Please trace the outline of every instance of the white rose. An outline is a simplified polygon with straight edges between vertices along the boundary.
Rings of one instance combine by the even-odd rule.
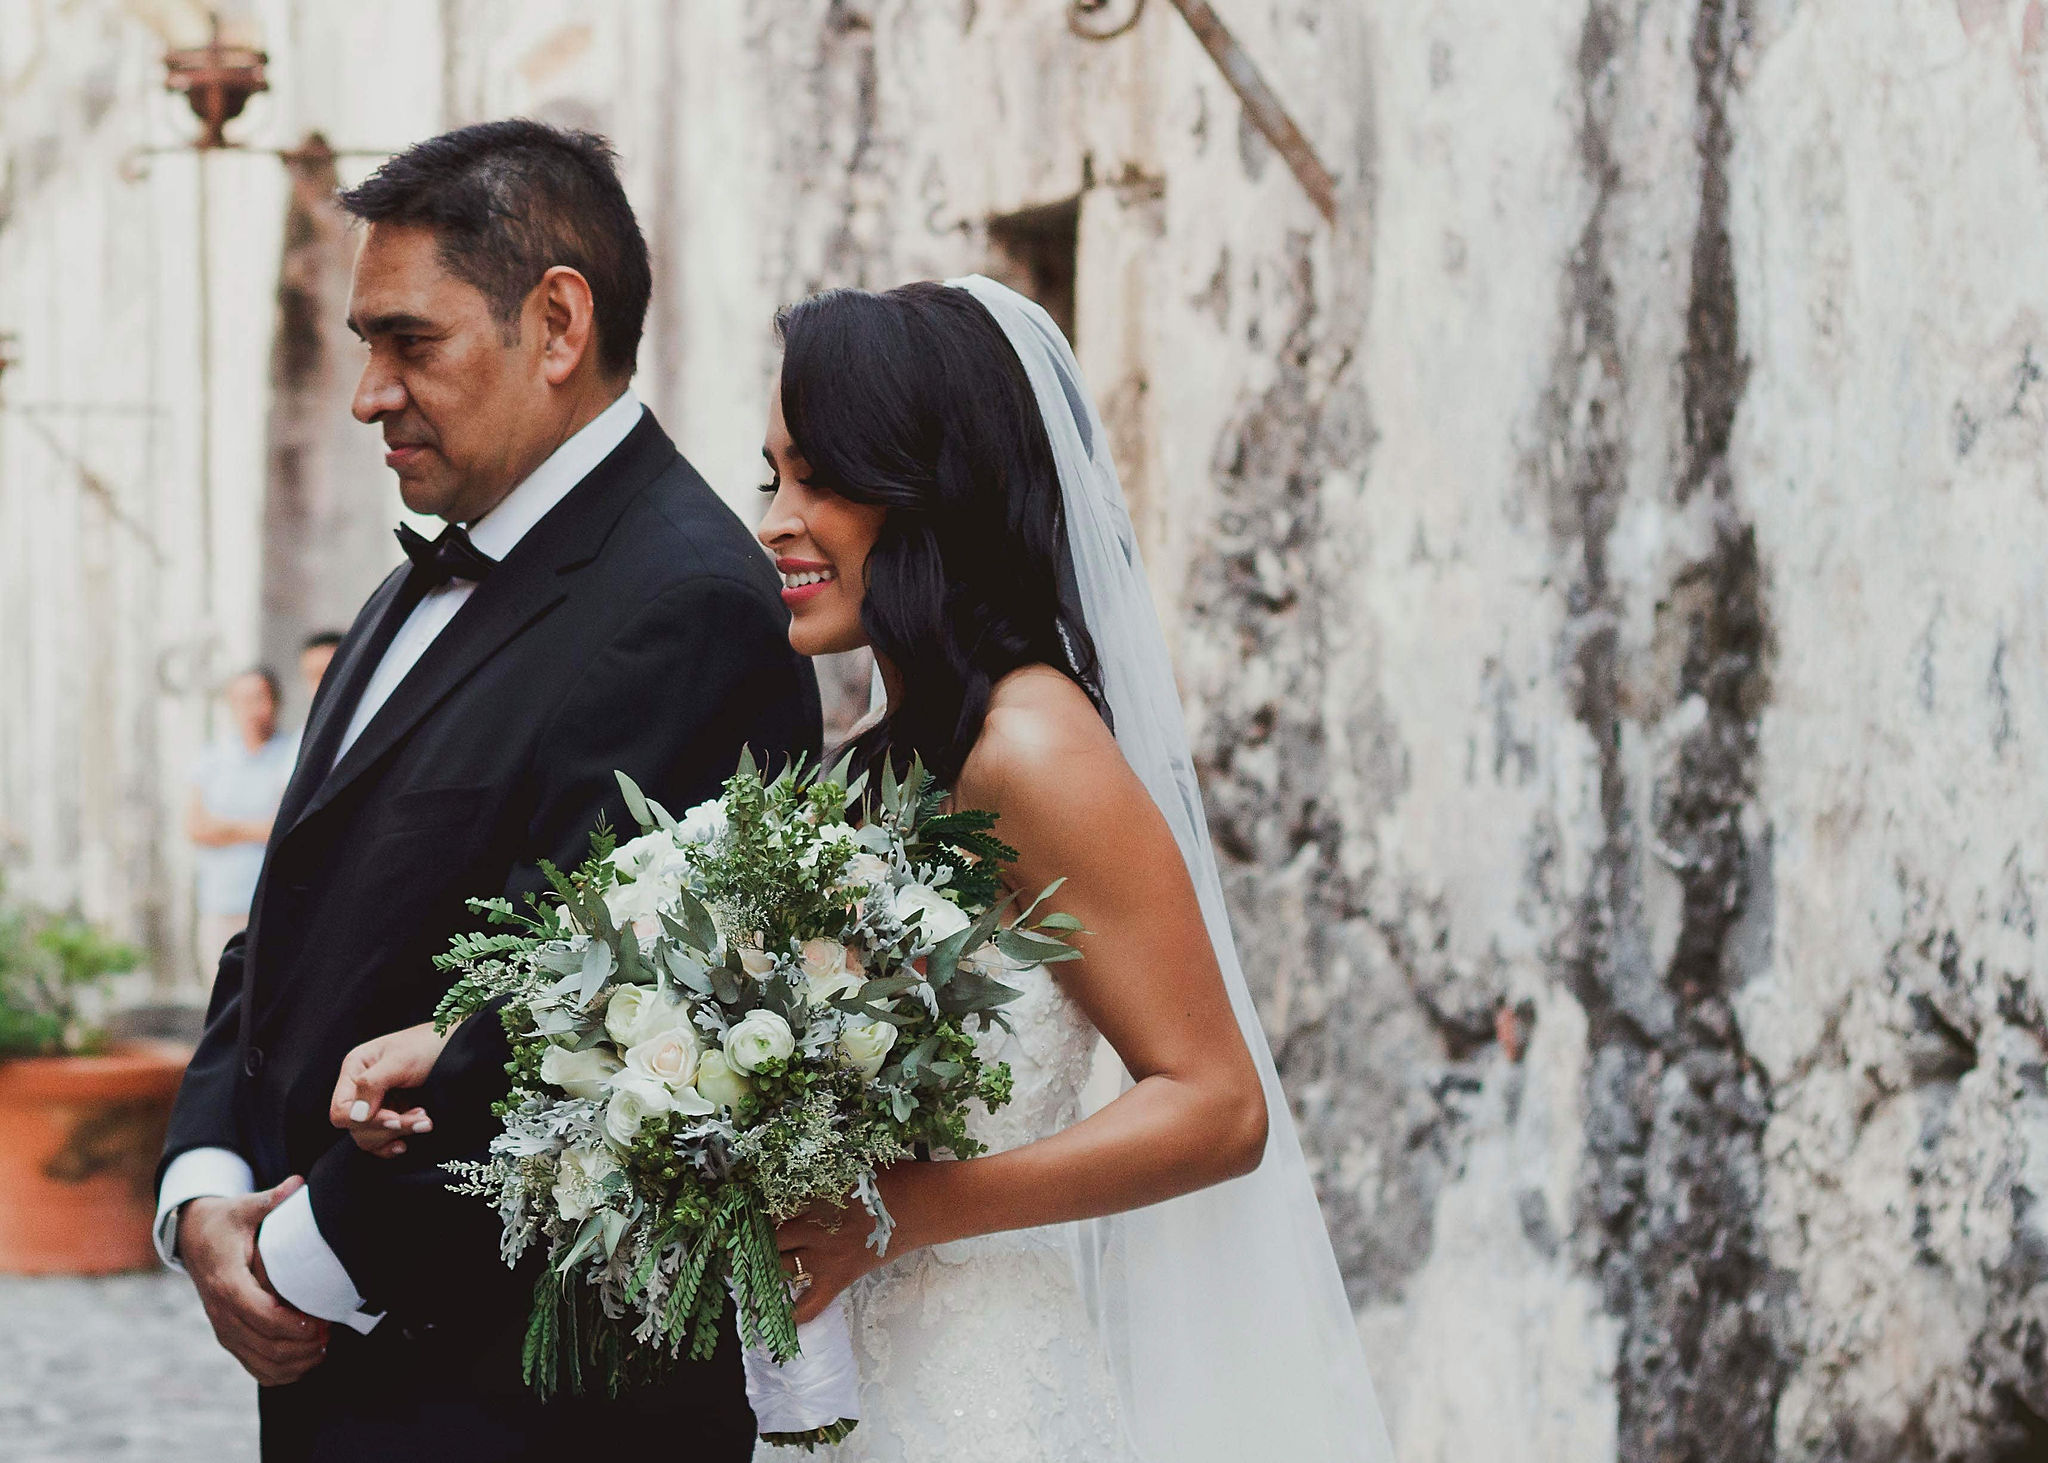
[[[674,837],[665,830],[656,830],[626,842],[615,849],[608,862],[625,877],[637,880],[645,873],[669,861],[676,852]]]
[[[627,1073],[614,1078],[611,1083],[612,1093],[605,1115],[604,1126],[610,1140],[622,1148],[630,1147],[644,1119],[666,1115],[673,1107],[673,1098],[668,1088],[658,1081]]]
[[[838,1044],[839,1053],[846,1063],[860,1071],[864,1078],[871,1080],[877,1076],[897,1039],[898,1033],[894,1025],[882,1020],[849,1027],[841,1034]]]
[[[740,1102],[751,1090],[751,1084],[746,1077],[738,1072],[721,1051],[713,1050],[703,1054],[699,1061],[695,1082],[697,1092],[720,1108],[736,1109]]]
[[[552,1045],[543,1053],[539,1071],[542,1080],[565,1091],[574,1098],[601,1099],[606,1080],[622,1069],[623,1064],[615,1053],[598,1045],[576,1053],[558,1045]]]
[[[973,923],[964,912],[929,886],[912,883],[897,889],[891,899],[891,910],[899,920],[908,923],[913,915],[921,914],[919,942],[921,948],[931,948]]]
[[[721,802],[712,799],[688,810],[680,821],[674,836],[678,842],[696,845],[709,844],[723,838],[727,828],[727,814]]]
[[[754,1011],[732,1027],[724,1038],[724,1053],[731,1065],[741,1072],[752,1073],[768,1061],[787,1059],[794,1049],[794,1038],[788,1023],[777,1013],[763,1009]]]
[[[756,980],[764,980],[772,973],[775,963],[773,957],[763,951],[755,949],[743,949],[740,953],[741,964],[745,973]]]
[[[608,1151],[600,1149],[572,1147],[562,1154],[552,1195],[563,1219],[573,1223],[586,1218],[602,1199],[601,1185],[608,1176],[618,1171],[619,1166]]]
[[[693,1031],[686,1027],[678,1027],[651,1037],[624,1052],[625,1070],[637,1076],[660,1082],[672,1092],[687,1086],[694,1080],[698,1067],[700,1048]]]
[[[663,931],[659,916],[660,909],[671,900],[671,892],[651,876],[630,883],[614,885],[605,891],[603,898],[607,912],[616,927],[630,927],[642,945],[660,937]]]
[[[891,876],[891,867],[886,861],[871,853],[862,852],[855,855],[848,863],[840,877],[842,887],[853,888],[886,889]]]
[[[864,982],[864,974],[858,958],[850,948],[837,941],[819,938],[804,942],[800,951],[807,998],[814,1004],[825,1005],[833,999],[858,993]]]
[[[691,1030],[688,1009],[684,1004],[671,1002],[654,986],[623,985],[614,989],[606,1008],[605,1025],[607,1033],[622,1050],[628,1050],[675,1029]]]

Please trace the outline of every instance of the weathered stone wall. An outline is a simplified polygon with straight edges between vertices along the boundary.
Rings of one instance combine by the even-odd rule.
[[[1323,221],[1166,0],[1111,42],[1070,36],[1058,0],[471,0],[343,8],[276,0],[253,8],[280,66],[251,128],[280,147],[317,128],[339,148],[394,146],[445,124],[524,111],[614,135],[658,263],[640,390],[719,489],[751,512],[777,305],[811,289],[989,269],[1071,293],[1078,351],[1111,426],[1179,662],[1243,944],[1405,1461],[2016,1460],[2048,1451],[2048,996],[2036,974],[2048,844],[2032,805],[2048,787],[2043,575],[2048,448],[2048,23],[2041,0],[1215,0],[1341,184],[1338,222]],[[164,783],[196,713],[144,671],[195,632],[185,317],[154,327],[164,434],[125,502],[174,535],[152,568],[85,497],[27,496],[54,471],[15,414],[0,416],[0,519],[53,547],[1,559],[0,808],[44,888],[90,888],[117,907],[129,859],[163,858]],[[153,168],[154,244],[128,230],[109,126],[158,127],[145,37],[113,7],[12,4],[6,18],[109,28],[113,72],[0,52],[7,93],[10,214],[0,224],[0,326],[25,336],[8,397],[124,381],[98,321],[175,310],[190,187]],[[223,533],[260,561],[264,402],[273,447],[318,442],[319,375],[282,373],[277,283],[313,279],[279,243],[290,193],[274,167],[240,232],[220,213],[216,366],[253,385],[215,425]],[[119,836],[119,801],[79,819],[81,767],[109,740],[157,825]],[[253,571],[215,586],[229,646],[263,634]],[[81,302],[50,283],[103,236],[125,262]]]

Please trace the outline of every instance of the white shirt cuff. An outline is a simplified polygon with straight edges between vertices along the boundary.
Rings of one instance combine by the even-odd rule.
[[[180,1153],[167,1167],[160,1187],[153,1232],[157,1253],[165,1265],[183,1271],[176,1254],[178,1207],[196,1197],[238,1197],[255,1191],[251,1166],[239,1155],[223,1147],[200,1147]]]
[[[258,1229],[257,1245],[269,1283],[283,1300],[308,1315],[347,1326],[366,1335],[383,1319],[382,1313],[368,1314],[362,1309],[363,1301],[346,1270],[318,1229],[308,1190],[301,1188],[271,1211]]]

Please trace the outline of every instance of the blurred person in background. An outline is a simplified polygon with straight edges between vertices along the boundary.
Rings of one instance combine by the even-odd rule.
[[[304,641],[298,657],[299,672],[306,693],[307,718],[311,715],[311,707],[343,636],[341,632],[331,631],[316,632]],[[303,736],[303,726],[290,735],[288,764],[295,767]]]
[[[298,739],[278,734],[279,685],[273,671],[258,666],[232,677],[222,690],[232,723],[228,734],[208,747],[195,763],[185,831],[196,848],[197,933],[201,969],[211,969],[229,939],[245,926],[272,823],[291,772]]]
[[[305,640],[298,658],[299,670],[309,701],[317,692],[337,648],[343,638],[341,632],[329,630],[313,634]]]

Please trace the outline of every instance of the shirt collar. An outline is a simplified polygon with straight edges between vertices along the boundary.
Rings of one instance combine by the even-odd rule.
[[[479,551],[502,561],[537,523],[624,441],[639,421],[643,406],[629,386],[613,403],[555,450],[548,458],[481,519],[468,527],[471,541]]]

